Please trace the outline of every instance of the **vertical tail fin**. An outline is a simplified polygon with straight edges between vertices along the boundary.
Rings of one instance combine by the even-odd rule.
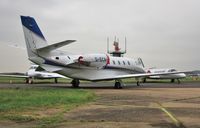
[[[21,20],[24,33],[25,40],[28,54],[29,58],[37,56],[37,49],[39,49],[39,48],[47,46],[47,42],[41,31],[36,22],[34,19],[34,18],[27,16],[21,16]]]

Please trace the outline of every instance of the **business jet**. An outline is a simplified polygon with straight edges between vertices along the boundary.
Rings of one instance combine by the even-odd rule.
[[[97,53],[91,54],[73,54],[65,52],[58,50],[58,48],[62,47],[76,41],[77,40],[68,40],[53,44],[48,45],[46,40],[35,20],[33,17],[25,16],[21,16],[21,20],[25,39],[27,50],[29,60],[35,63],[47,71],[51,72],[55,72],[62,75],[67,77],[72,78],[72,87],[79,87],[80,81],[81,80],[94,81],[92,82],[98,81],[115,80],[115,84],[114,87],[118,89],[123,87],[124,85],[122,81],[123,78],[135,78],[138,80],[136,85],[140,84],[138,79],[143,77],[159,75],[173,74],[178,72],[164,73],[146,73],[141,58],[134,58],[118,57],[110,56],[107,54],[101,54]]]
[[[36,70],[40,67],[37,65],[31,65],[31,66],[27,72],[25,73],[0,73],[0,76],[3,77],[11,77],[20,78],[24,78],[26,79],[26,83],[33,84],[34,81],[32,80],[37,79],[55,79],[55,83],[56,83],[59,81],[56,79],[61,78],[68,78],[64,76],[56,73],[52,73],[45,71],[38,71]]]
[[[147,79],[170,79],[172,83],[175,82],[176,79],[177,81],[180,85],[180,79],[182,79],[186,77],[186,74],[184,73],[174,73],[176,74],[161,75],[149,76],[143,79],[144,84],[145,83]],[[167,73],[176,72],[176,69],[172,68],[161,69],[151,68],[153,69],[149,69],[145,72],[150,73]]]

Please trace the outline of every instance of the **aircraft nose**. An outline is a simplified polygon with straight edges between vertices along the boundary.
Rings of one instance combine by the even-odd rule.
[[[181,77],[184,77],[182,78],[186,77],[186,74],[185,73],[181,73]]]

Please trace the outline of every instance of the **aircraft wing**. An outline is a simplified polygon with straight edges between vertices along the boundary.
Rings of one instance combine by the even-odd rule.
[[[139,78],[151,76],[164,75],[174,74],[183,73],[187,73],[185,72],[180,72],[176,71],[178,72],[174,72],[162,73],[145,73],[131,74],[120,75],[112,76],[107,76],[103,77],[100,79],[96,79],[93,81],[104,80],[110,80],[117,79],[132,78]]]
[[[21,73],[0,73],[0,77],[9,77],[22,78],[28,78],[30,76],[25,75],[27,74]]]

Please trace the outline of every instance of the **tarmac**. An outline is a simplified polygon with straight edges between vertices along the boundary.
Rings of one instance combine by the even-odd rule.
[[[89,90],[93,91],[97,96],[97,101],[79,107],[68,112],[64,113],[64,122],[60,123],[59,127],[64,128],[64,127],[71,128],[134,128],[132,127],[143,128],[200,128],[200,83],[198,82],[176,84],[178,83],[146,83],[139,87],[134,84],[128,84],[122,89],[113,89],[113,82],[99,82],[97,83],[82,83],[80,88]],[[53,87],[66,89],[70,88],[70,84],[35,84],[31,85],[23,84],[0,84],[0,88],[36,86],[37,87]],[[0,127],[25,127],[28,125],[18,124],[14,123],[6,124],[0,121]]]

